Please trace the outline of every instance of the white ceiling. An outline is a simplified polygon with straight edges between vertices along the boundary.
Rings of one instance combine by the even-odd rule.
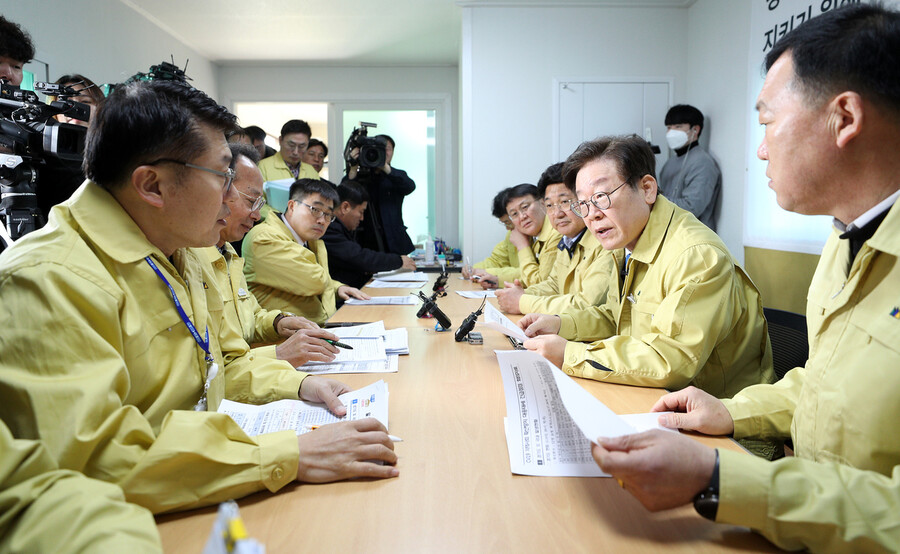
[[[219,63],[254,61],[273,63],[295,62],[334,65],[374,64],[379,65],[456,65],[459,57],[462,6],[592,5],[637,7],[644,6],[688,8],[696,0],[567,0],[555,2],[544,0],[119,0],[211,61]]]

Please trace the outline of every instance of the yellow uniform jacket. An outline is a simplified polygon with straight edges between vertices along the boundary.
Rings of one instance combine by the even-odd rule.
[[[521,284],[526,287],[540,282],[548,278],[553,268],[558,252],[557,245],[562,236],[550,224],[549,219],[545,216],[541,232],[532,242],[529,248],[524,248],[517,251]],[[497,286],[503,287],[502,280]]]
[[[273,181],[287,179],[295,179],[279,151],[277,153],[260,161],[258,166],[263,176],[264,181]],[[301,161],[297,179],[308,179],[319,180],[320,176],[311,165]]]
[[[511,243],[509,239],[511,231],[507,231],[505,238],[495,246],[490,256],[484,260],[473,264],[473,268],[478,268],[483,269],[489,273],[498,277],[500,281],[499,286],[502,287],[504,281],[512,282],[520,277],[518,257],[518,252],[515,246]]]
[[[163,551],[153,515],[144,508],[125,502],[122,490],[115,485],[88,478],[78,472],[60,469],[42,444],[37,441],[14,439],[5,425],[0,421],[0,534],[0,552],[128,552],[132,554]]]
[[[581,309],[600,304],[605,301],[609,285],[609,277],[616,262],[612,254],[604,249],[590,231],[586,229],[584,234],[574,247],[571,259],[567,252],[559,251],[550,274],[546,279],[527,288],[519,300],[519,309],[521,313],[535,313],[556,314],[573,309]]]
[[[53,208],[47,225],[22,239],[0,256],[0,417],[18,438],[42,440],[61,467],[121,485],[128,500],[158,512],[195,507],[245,495],[266,488],[274,492],[295,478],[299,451],[293,431],[248,438],[229,416],[212,411],[194,412],[208,376],[204,355],[177,312],[170,291],[143,258],[150,256],[171,286],[201,336],[209,328],[210,350],[220,370],[209,386],[208,410],[214,410],[223,397],[244,402],[260,403],[296,397],[305,374],[291,370],[289,363],[252,356],[242,336],[225,323],[223,300],[210,267],[199,250],[180,249],[169,259],[152,244],[111,194],[88,181],[68,201]]]
[[[716,234],[690,214],[659,195],[652,209],[649,220],[630,257],[624,282],[619,269],[624,263],[624,249],[613,252],[616,263],[609,278],[610,290],[605,303],[600,306],[561,314],[560,335],[570,340],[595,342],[569,342],[566,347],[563,370],[572,375],[617,383],[673,389],[680,389],[692,384],[718,397],[731,396],[747,386],[774,381],[770,342],[758,291]]]
[[[269,218],[252,228],[243,241],[244,272],[250,289],[264,308],[271,310],[289,311],[321,325],[336,311],[336,292],[343,284],[332,279],[329,274],[327,253],[324,243],[320,240],[311,241],[307,248],[298,243],[279,214],[273,213]]]
[[[795,368],[774,385],[750,387],[725,403],[734,420],[735,437],[792,437],[796,456],[770,463],[721,451],[719,521],[753,527],[782,548],[856,552],[900,549],[900,434],[896,431],[900,415],[900,211],[900,202],[894,205],[873,236],[862,247],[849,269],[849,245],[835,230],[827,242],[808,292],[807,317],[810,356],[804,367]]]
[[[238,256],[231,244],[226,242],[224,255],[216,246],[204,249],[218,279],[218,285],[223,297],[225,320],[234,329],[240,332],[248,344],[271,343],[279,342],[283,339],[277,332],[274,326],[274,320],[281,312],[262,308],[250,290],[243,272],[244,261]],[[276,358],[275,345],[252,348],[254,355]]]

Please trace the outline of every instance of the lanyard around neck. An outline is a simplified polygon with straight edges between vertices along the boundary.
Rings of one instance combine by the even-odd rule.
[[[198,330],[185,312],[174,290],[171,285],[151,258],[148,256],[144,258],[158,276],[165,284],[169,290],[176,308],[182,320],[190,332],[197,343],[205,353],[206,362],[211,363],[212,359],[209,348],[210,343],[209,339],[208,326],[205,331],[205,339],[200,337]]]

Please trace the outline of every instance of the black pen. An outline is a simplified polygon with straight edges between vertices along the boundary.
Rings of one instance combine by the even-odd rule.
[[[337,347],[351,350],[354,348],[353,347],[344,343],[337,341],[329,339],[321,339],[324,340],[324,341]]]

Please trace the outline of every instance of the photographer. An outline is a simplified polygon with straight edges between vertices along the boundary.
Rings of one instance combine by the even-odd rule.
[[[359,148],[352,148],[347,161],[350,166],[344,181],[357,181],[367,189],[370,198],[369,205],[361,225],[362,231],[359,235],[362,246],[375,250],[403,255],[409,254],[414,248],[413,244],[407,233],[402,214],[403,199],[415,190],[415,184],[405,171],[391,166],[395,143],[389,135],[379,135],[373,139],[384,149],[384,164],[376,168],[359,168]]]
[[[35,54],[35,48],[28,33],[17,24],[8,20],[0,14],[0,79],[4,79],[11,85],[19,86],[23,79],[23,66],[32,60]]]

